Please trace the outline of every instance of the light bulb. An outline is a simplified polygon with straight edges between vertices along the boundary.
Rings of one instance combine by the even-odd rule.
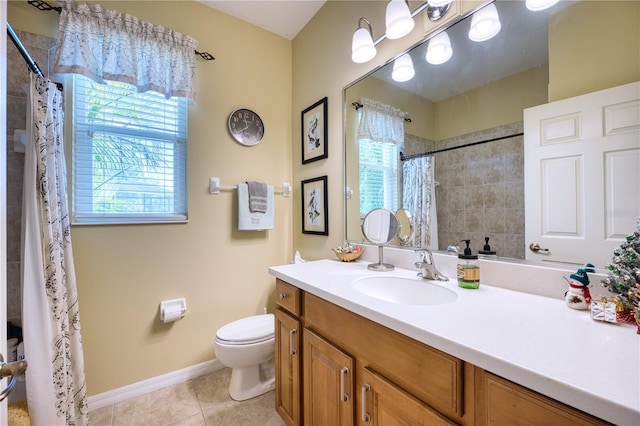
[[[404,54],[395,60],[393,65],[392,78],[395,81],[400,82],[404,82],[412,79],[415,74],[415,71],[413,66],[413,62],[409,54]]]
[[[402,37],[409,33],[414,27],[415,23],[412,17],[408,6],[404,0],[390,0],[387,6],[385,18],[386,26],[386,37],[390,39],[397,39]]]
[[[444,31],[429,40],[427,49],[426,58],[427,62],[436,65],[447,62],[451,58],[453,53],[449,37],[446,31]]]
[[[479,42],[488,40],[495,36],[501,30],[501,25],[496,7],[493,3],[492,3],[476,12],[472,15],[471,26],[468,35],[471,40],[474,41]]]
[[[432,7],[441,7],[445,6],[453,1],[454,0],[428,0],[428,4]]]
[[[374,58],[377,52],[370,32],[365,28],[359,27],[354,33],[352,43],[352,61],[356,63],[364,63]]]
[[[529,10],[534,11],[539,11],[544,10],[551,7],[556,4],[559,0],[526,0],[526,6]]]

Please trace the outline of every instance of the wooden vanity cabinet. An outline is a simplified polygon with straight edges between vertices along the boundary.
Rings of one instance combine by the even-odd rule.
[[[536,425],[559,426],[608,425],[608,423],[540,394],[486,371],[476,367],[475,380],[475,409],[476,413],[475,424],[480,426],[489,425]]]
[[[275,388],[276,410],[282,418],[288,425],[292,426],[301,424],[301,390],[301,351],[302,331],[300,318],[301,300],[301,291],[295,287],[278,280],[276,284],[276,299],[277,308],[275,312],[275,359],[276,379]]]
[[[356,378],[358,393],[365,383],[362,378],[372,372],[389,383],[391,387],[377,388],[376,392],[383,391],[377,389],[399,389],[435,411],[459,424],[464,424],[468,416],[463,417],[464,377],[464,364],[461,360],[416,341],[306,292],[303,299],[304,311],[304,327],[320,335],[356,360]],[[362,406],[359,402],[356,412]]]
[[[288,425],[357,425],[361,426],[394,424],[411,425],[539,425],[604,425],[608,423],[458,359],[277,279],[276,340],[276,410]]]

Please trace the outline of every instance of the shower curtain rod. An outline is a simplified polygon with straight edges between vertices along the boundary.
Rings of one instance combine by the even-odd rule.
[[[480,141],[461,145],[453,147],[446,148],[420,153],[408,155],[405,156],[401,151],[400,153],[400,160],[403,161],[412,159],[432,155],[438,153],[476,145],[497,141],[510,138],[524,135],[524,133],[517,133],[515,134],[509,135]]]
[[[10,38],[22,56],[33,73],[34,73],[43,79],[45,77],[37,64],[33,59],[14,31],[12,27],[8,21],[6,23],[7,28],[7,32]]]
[[[15,46],[26,62],[32,72],[41,78],[46,78],[40,68],[35,61],[31,56],[19,38],[16,34],[9,22],[7,20],[6,24],[7,28],[7,33],[9,37],[12,41]],[[62,91],[64,86],[60,83],[55,83],[58,89],[58,90]]]
[[[49,4],[43,0],[28,0],[27,3],[35,7],[39,10],[44,11],[54,11],[60,14],[63,8],[59,6],[53,6]],[[216,60],[210,53],[206,52],[200,52],[196,50],[193,52],[198,56],[207,61]]]

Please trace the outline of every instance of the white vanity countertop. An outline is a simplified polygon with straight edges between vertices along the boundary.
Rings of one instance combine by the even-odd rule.
[[[269,273],[308,292],[387,327],[566,404],[618,425],[640,425],[640,339],[634,327],[593,321],[588,312],[571,309],[561,300],[481,284],[478,290],[466,290],[458,287],[456,281],[440,282],[423,280],[416,277],[416,271],[398,268],[390,272],[376,272],[367,269],[367,261],[346,263],[335,260],[321,260],[309,262],[271,267]],[[427,306],[399,304],[383,301],[358,292],[349,284],[355,279],[367,276],[393,276],[413,278],[424,283],[446,287],[458,294],[458,299],[448,304]]]

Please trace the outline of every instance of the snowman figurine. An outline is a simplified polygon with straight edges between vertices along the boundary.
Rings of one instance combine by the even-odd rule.
[[[587,272],[594,272],[595,270],[593,264],[588,264],[583,268],[578,269],[575,273],[571,274],[568,280],[569,284],[569,290],[565,294],[566,305],[574,309],[583,310],[589,309],[591,301],[591,297],[589,289],[589,278]]]

